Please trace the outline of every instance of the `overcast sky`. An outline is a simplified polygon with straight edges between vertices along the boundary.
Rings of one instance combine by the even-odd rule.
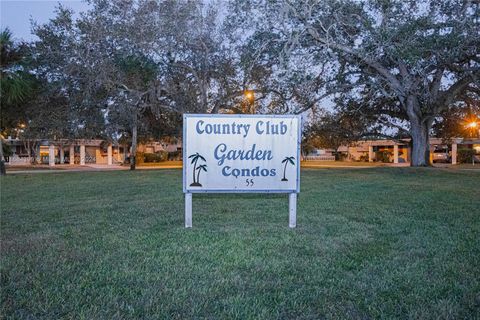
[[[54,16],[55,7],[60,3],[66,7],[70,8],[76,12],[85,11],[88,7],[88,5],[80,0],[64,0],[60,1],[38,0],[0,0],[0,18],[2,30],[7,27],[12,31],[15,39],[32,40],[36,38],[31,33],[31,25],[30,20],[32,19],[40,23],[44,23]]]

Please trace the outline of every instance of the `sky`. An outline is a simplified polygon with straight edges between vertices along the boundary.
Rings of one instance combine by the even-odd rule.
[[[55,9],[58,5],[60,3],[66,7],[72,9],[76,13],[87,10],[88,9],[88,5],[80,0],[64,0],[60,1],[40,0],[0,0],[0,14],[1,28],[2,30],[7,27],[12,31],[14,39],[19,40],[27,40],[25,41],[35,40],[35,36],[31,34],[31,18],[39,23],[46,23],[51,18],[55,17]]]

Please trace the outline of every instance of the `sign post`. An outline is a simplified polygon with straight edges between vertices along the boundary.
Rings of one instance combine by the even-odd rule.
[[[192,193],[289,193],[289,228],[296,228],[296,208],[297,196],[300,186],[300,157],[301,117],[297,115],[217,115],[185,114],[183,128],[183,191],[185,195],[185,228],[192,228]]]
[[[185,227],[187,228],[191,228],[192,226],[192,193],[185,193]]]
[[[297,194],[295,193],[290,193],[289,196],[289,227],[291,228],[295,228],[296,226],[296,210]]]

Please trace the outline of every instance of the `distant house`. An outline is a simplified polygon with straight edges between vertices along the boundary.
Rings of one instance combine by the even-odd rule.
[[[124,163],[130,155],[130,148],[125,145],[110,143],[108,141],[96,139],[75,139],[71,140],[61,139],[53,141],[45,140],[30,140],[26,141],[18,139],[9,138],[5,140],[5,144],[9,146],[12,154],[6,157],[6,165],[16,165],[29,164],[33,162],[32,156],[28,151],[28,144],[36,150],[35,155],[37,163],[46,164],[53,166],[57,164],[83,165],[90,164],[96,164],[111,165]],[[138,145],[137,152],[150,153],[154,153],[162,151],[171,152],[178,152],[181,157],[181,147],[182,145],[180,140],[172,140],[167,142],[150,142]]]
[[[393,163],[405,163],[410,161],[411,155],[410,139],[390,140],[368,140],[358,141],[348,146],[340,146],[337,151],[340,158],[346,161],[367,161],[372,162],[378,160],[376,156],[381,155]],[[459,149],[474,149],[480,158],[480,139],[456,138],[446,142],[439,138],[430,138],[430,156],[432,162],[437,161],[450,162],[448,163],[457,164],[457,154]],[[304,156],[304,160],[335,160],[335,150],[331,149],[317,149]]]
[[[156,153],[161,151],[172,152],[181,152],[182,150],[182,145],[181,140],[177,139],[171,140],[171,139],[167,141],[156,141],[146,142],[138,145],[137,149],[139,152],[148,153]]]
[[[49,164],[51,166],[58,164],[84,165],[89,164],[97,164],[110,165],[124,163],[130,157],[130,148],[125,145],[110,143],[104,140],[89,139],[61,140],[52,141],[46,140],[25,141],[17,139],[8,138],[5,142],[11,149],[12,155],[6,157],[6,163],[11,165],[28,164],[32,163],[32,159],[27,150],[28,143],[35,144],[37,163]],[[303,160],[308,161],[314,160],[325,161],[332,161],[339,158],[346,161],[385,161],[395,163],[405,163],[410,161],[411,155],[410,139],[403,139],[399,140],[368,140],[358,141],[348,146],[340,146],[337,151],[330,149],[316,149],[303,156]],[[430,138],[430,147],[431,161],[441,161],[456,164],[458,149],[473,149],[478,154],[477,158],[480,159],[480,139],[455,138],[448,142],[438,138]],[[164,151],[172,155],[169,159],[181,159],[182,143],[180,139],[165,139],[167,140],[145,142],[138,145],[137,151],[146,154],[158,153]],[[376,159],[381,155],[382,159]]]
[[[335,159],[334,150],[332,149],[315,149],[303,156],[304,161],[305,160],[309,160],[328,161],[334,161]]]

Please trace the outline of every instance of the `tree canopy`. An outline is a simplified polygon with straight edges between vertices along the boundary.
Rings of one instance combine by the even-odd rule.
[[[245,24],[253,30],[257,48],[265,48],[263,65],[270,65],[274,56],[279,81],[278,90],[293,101],[290,105],[296,113],[319,106],[326,97],[338,97],[361,105],[361,111],[371,116],[376,116],[385,129],[394,129],[408,134],[413,141],[412,165],[428,165],[428,139],[433,124],[440,115],[461,101],[467,91],[478,91],[480,71],[479,56],[480,40],[479,33],[479,2],[454,0],[440,1],[380,1],[376,0],[360,1],[334,0],[317,1],[299,0],[284,1],[239,1],[233,5],[238,12],[245,12],[239,21],[253,18]]]
[[[49,137],[129,139],[135,155],[136,141],[178,131],[180,114],[187,112],[204,113],[237,112],[325,114],[310,129],[338,141],[370,137],[412,138],[412,166],[428,165],[428,139],[431,133],[466,105],[467,98],[478,102],[480,67],[479,59],[480,37],[478,1],[458,0],[433,1],[365,0],[282,0],[196,1],[90,0],[91,8],[76,18],[71,11],[59,5],[54,18],[45,24],[34,24],[33,31],[39,39],[25,46],[28,50],[28,67],[4,67],[3,61],[18,61],[18,48],[2,34],[2,103],[20,99],[30,91],[23,80],[33,76],[42,86],[24,117],[31,133]],[[44,121],[46,113],[52,116],[53,122]]]

